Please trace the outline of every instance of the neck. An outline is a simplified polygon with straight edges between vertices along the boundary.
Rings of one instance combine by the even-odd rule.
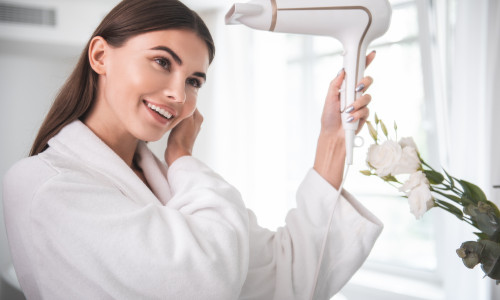
[[[106,101],[103,89],[99,88],[97,96],[90,109],[90,110],[82,121],[91,130],[129,166],[134,169],[133,159],[138,143],[138,139],[125,129],[125,127],[110,108]],[[101,75],[99,78],[99,86],[101,87],[105,85],[104,79]]]
[[[124,129],[109,123],[97,119],[94,115],[91,114],[83,120],[84,124],[90,129],[109,147],[132,168],[134,169],[133,160],[138,143],[138,140],[125,130]]]
[[[137,145],[139,141],[126,132],[118,133],[115,128],[107,126],[107,124],[97,124],[88,119],[84,120],[84,122],[94,133],[96,135],[124,161],[129,166],[133,169],[133,161]]]

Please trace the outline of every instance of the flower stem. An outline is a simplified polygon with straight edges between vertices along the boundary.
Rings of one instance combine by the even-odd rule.
[[[453,192],[461,197],[462,196],[464,192],[454,185],[448,178],[443,176],[444,177],[446,182],[450,185],[442,184],[443,185]],[[441,174],[442,173],[438,172],[431,166],[422,159],[420,159],[421,163],[432,171],[436,172]],[[453,180],[459,181],[457,178],[450,176]]]
[[[436,193],[447,198],[460,205],[463,207],[463,204],[460,202],[451,197],[448,196],[451,196],[447,194],[435,189],[436,188],[432,187],[430,189],[431,191]]]
[[[470,219],[463,216],[464,215],[459,215],[455,213],[450,209],[444,205],[440,204],[439,202],[435,202],[436,206],[452,214],[458,218],[459,219],[467,223],[472,226],[477,228],[477,227]]]
[[[420,159],[421,163],[433,171],[435,171],[433,168],[422,159]]]

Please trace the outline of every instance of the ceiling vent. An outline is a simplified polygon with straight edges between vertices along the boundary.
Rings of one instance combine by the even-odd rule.
[[[56,13],[55,9],[51,9],[34,7],[24,6],[10,3],[0,2],[0,22],[7,23],[19,23],[33,25],[37,25],[50,26],[52,27],[56,26]]]

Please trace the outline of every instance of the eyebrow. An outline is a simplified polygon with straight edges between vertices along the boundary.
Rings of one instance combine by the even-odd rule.
[[[161,50],[166,52],[170,54],[176,62],[180,65],[182,65],[182,61],[180,57],[171,49],[165,46],[157,46],[150,49],[153,50]]]
[[[150,49],[151,50],[159,50],[164,51],[170,54],[176,62],[180,65],[183,63],[180,57],[171,49],[165,46],[157,46]],[[203,78],[205,82],[207,77],[205,73],[201,72],[196,72],[192,75]]]
[[[203,78],[205,82],[206,80],[206,74],[201,72],[196,72],[192,75]]]

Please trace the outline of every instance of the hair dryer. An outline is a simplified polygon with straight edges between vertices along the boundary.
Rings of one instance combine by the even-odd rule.
[[[237,3],[232,6],[225,17],[226,24],[243,24],[255,29],[278,32],[317,35],[334,37],[342,43],[344,51],[344,60],[343,64],[346,76],[341,91],[341,104],[342,120],[346,141],[346,164],[352,164],[355,133],[358,127],[359,121],[350,123],[346,121],[350,115],[344,111],[357,99],[356,85],[362,79],[365,68],[367,47],[374,39],[383,35],[389,27],[391,15],[391,8],[388,0],[252,0],[247,3]]]

